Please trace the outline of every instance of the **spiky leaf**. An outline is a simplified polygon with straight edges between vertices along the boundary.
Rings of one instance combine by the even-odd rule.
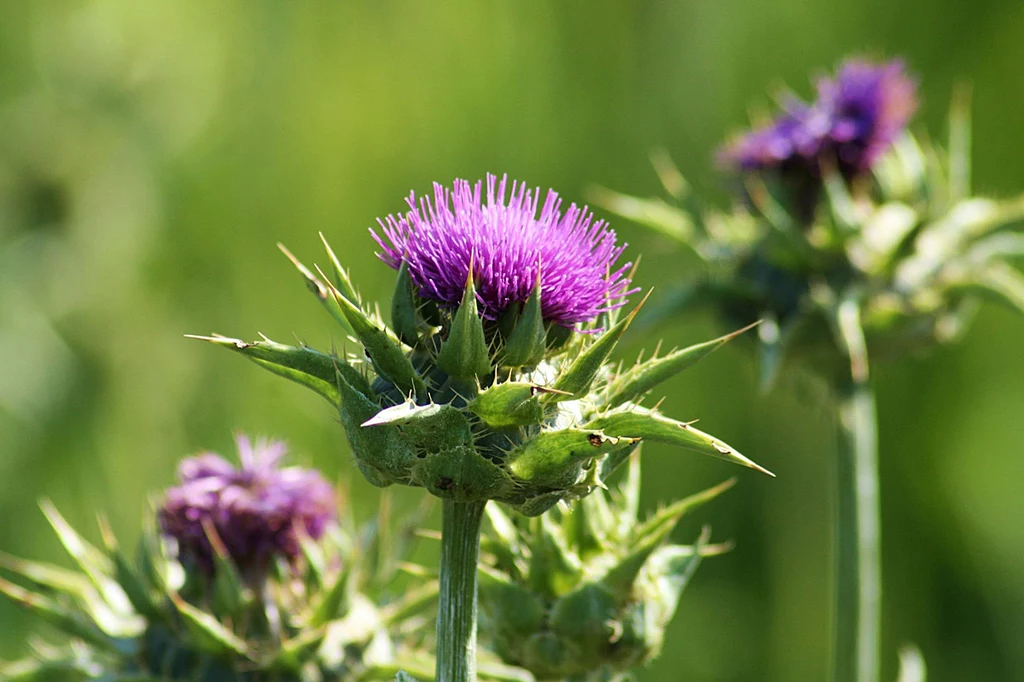
[[[560,400],[583,397],[589,390],[594,380],[604,366],[622,336],[628,328],[650,294],[649,292],[633,311],[609,330],[602,333],[599,339],[585,348],[565,370],[561,372],[552,387],[557,392],[544,397],[550,400]]]
[[[591,421],[583,428],[601,431],[608,436],[633,438],[676,445],[697,452],[742,465],[773,476],[774,474],[745,457],[726,443],[697,429],[690,424],[671,419],[657,412],[629,404],[627,409],[618,409]]]
[[[546,391],[543,388],[530,383],[510,381],[493,385],[482,391],[467,405],[468,409],[482,419],[489,427],[497,429],[517,426],[538,425],[544,420],[544,410],[538,395]]]
[[[674,351],[660,358],[652,358],[625,371],[612,382],[606,391],[608,404],[614,406],[629,401],[633,401],[657,385],[692,366],[737,336],[755,327],[758,323],[754,323],[731,333],[709,341]]]
[[[507,469],[518,478],[540,486],[565,486],[574,484],[584,464],[604,454],[632,448],[640,438],[611,436],[596,429],[559,429],[539,433],[508,454],[506,461]]]

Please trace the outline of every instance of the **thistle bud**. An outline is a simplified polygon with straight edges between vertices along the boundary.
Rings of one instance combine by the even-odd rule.
[[[107,525],[101,520],[103,547],[93,546],[75,531],[48,502],[42,508],[77,567],[71,570],[0,555],[0,592],[68,636],[68,644],[38,650],[33,657],[0,669],[0,678],[31,682],[55,679],[228,682],[272,679],[284,682],[392,681],[399,656],[404,665],[424,660],[418,672],[432,669],[419,622],[437,597],[436,581],[411,584],[397,572],[423,514],[411,515],[401,527],[391,528],[387,501],[370,530],[338,522],[333,488],[312,470],[276,467],[285,450],[280,443],[251,443],[240,436],[241,470],[213,453],[186,459],[180,466],[181,485],[169,490],[158,513],[150,517],[134,561],[124,554]]]
[[[645,664],[659,654],[666,629],[677,607],[681,593],[703,557],[722,552],[726,547],[709,545],[706,531],[693,546],[671,545],[667,538],[685,513],[731,486],[732,481],[662,509],[642,523],[636,518],[639,489],[639,458],[633,455],[628,477],[621,488],[607,494],[603,489],[576,503],[572,511],[558,510],[535,519],[506,517],[498,507],[487,507],[494,531],[485,535],[483,550],[490,559],[480,568],[481,635],[506,663],[527,669],[538,679],[614,679],[613,674]]]
[[[677,179],[679,173],[661,158],[659,171],[677,207],[606,193],[603,201],[611,210],[640,219],[681,241],[705,263],[707,275],[682,287],[673,304],[662,306],[658,314],[671,314],[698,301],[712,305],[731,326],[763,319],[759,332],[763,384],[769,385],[786,359],[797,358],[829,379],[866,378],[868,361],[889,359],[960,337],[982,297],[992,297],[1024,313],[1024,276],[1012,263],[1024,243],[1018,228],[1024,220],[1024,197],[996,201],[970,195],[969,120],[965,98],[958,95],[951,110],[949,143],[944,147],[905,130],[916,107],[915,83],[899,60],[880,64],[853,58],[842,65],[835,77],[818,81],[816,100],[808,105],[791,98],[780,118],[727,144],[720,156],[722,165],[741,181],[742,192],[728,211],[700,205]]]
[[[605,224],[574,204],[563,210],[558,195],[550,191],[542,205],[540,191],[489,176],[486,185],[457,181],[453,189],[435,185],[433,199],[409,197],[409,212],[380,221],[380,232],[373,232],[383,262],[399,273],[392,305],[392,327],[362,305],[347,275],[328,246],[332,277],[305,267],[287,252],[313,293],[363,349],[350,355],[332,355],[263,340],[250,343],[218,336],[200,338],[239,352],[270,370],[316,390],[338,410],[357,464],[370,482],[381,487],[396,483],[422,487],[437,497],[460,502],[501,501],[526,514],[538,515],[561,500],[588,494],[645,439],[665,442],[760,469],[728,445],[690,426],[639,406],[637,401],[661,381],[688,367],[700,353],[693,350],[652,359],[621,372],[608,362],[611,354],[637,313],[619,314],[633,290],[629,277],[631,263],[619,264],[624,248]]]

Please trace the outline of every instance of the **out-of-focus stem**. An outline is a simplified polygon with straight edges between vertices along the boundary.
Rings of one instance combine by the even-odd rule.
[[[838,436],[837,441],[836,481],[837,503],[835,521],[835,586],[833,682],[879,682],[881,637],[881,530],[879,494],[877,417],[874,392],[869,379],[866,345],[856,306],[850,300],[840,307],[838,319],[840,333],[851,361],[850,377],[836,386]]]

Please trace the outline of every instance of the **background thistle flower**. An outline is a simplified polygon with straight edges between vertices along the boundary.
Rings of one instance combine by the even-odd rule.
[[[782,114],[774,121],[734,140],[720,151],[719,158],[723,166],[741,173],[755,173],[779,195],[787,210],[800,222],[811,221],[822,190],[825,173],[836,172],[847,181],[852,181],[869,172],[873,164],[903,133],[916,107],[916,84],[905,72],[903,63],[899,60],[879,64],[859,59],[849,59],[841,65],[834,78],[822,77],[817,84],[817,100],[808,105],[792,97]]]
[[[794,100],[788,102],[782,115],[771,123],[738,138],[723,149],[720,156],[724,165],[744,171],[771,171],[819,175],[823,162],[836,164],[841,174],[848,179],[870,170],[872,165],[902,134],[916,108],[916,83],[907,75],[902,60],[876,63],[861,59],[849,59],[840,66],[834,78],[820,78],[817,84],[817,100],[810,105]]]
[[[244,464],[241,473],[221,458],[207,454],[182,462],[183,488],[172,489],[159,515],[163,533],[156,528],[156,513],[149,517],[134,562],[123,553],[101,516],[104,547],[94,547],[69,526],[51,504],[43,503],[43,510],[76,565],[76,571],[0,555],[0,572],[17,583],[0,576],[0,592],[71,638],[65,645],[38,645],[34,656],[0,669],[0,678],[22,682],[67,679],[119,682],[159,680],[170,682],[294,681],[327,682],[391,680],[400,666],[428,674],[433,661],[425,651],[421,616],[437,596],[437,581],[412,582],[398,573],[422,515],[422,510],[392,529],[387,501],[372,524],[358,529],[349,520],[335,524],[334,492],[316,472],[295,467],[273,469],[284,450],[280,443],[256,445],[238,437]],[[233,508],[255,474],[268,489],[260,504]],[[312,507],[280,504],[279,498],[299,490],[309,493]],[[200,482],[216,504],[200,505]],[[200,528],[209,533],[205,545],[193,535]],[[269,524],[279,523],[275,538],[266,534]]]
[[[317,298],[363,349],[349,358],[266,340],[251,343],[219,336],[198,337],[241,353],[270,370],[314,389],[337,408],[357,464],[370,483],[382,487],[397,483],[422,487],[444,500],[438,624],[437,678],[450,682],[475,681],[476,588],[480,525],[487,501],[502,501],[525,515],[538,516],[561,501],[588,495],[645,440],[664,442],[765,471],[719,439],[638,404],[647,392],[727,341],[732,335],[622,369],[609,364],[609,356],[637,313],[617,314],[630,284],[612,233],[573,205],[561,214],[557,195],[550,193],[538,218],[538,194],[515,184],[506,203],[505,185],[490,177],[485,205],[480,184],[457,183],[452,194],[436,186],[434,203],[410,201],[411,213],[382,222],[385,238],[377,237],[384,261],[399,270],[391,310],[391,326],[363,306],[347,272],[327,246],[331,276],[309,270],[286,251]]]
[[[663,182],[680,205],[675,208],[609,193],[603,195],[606,206],[675,234],[706,263],[702,280],[690,283],[658,311],[661,315],[672,314],[696,302],[706,303],[732,324],[759,318],[765,321],[759,329],[762,382],[769,386],[786,360],[812,369],[829,383],[835,402],[838,430],[837,579],[834,680],[876,682],[880,674],[881,585],[876,416],[868,363],[891,359],[960,337],[983,297],[995,298],[1024,314],[1024,276],[1014,264],[1024,249],[1024,198],[993,200],[970,195],[969,126],[965,97],[954,100],[946,149],[903,130],[915,107],[914,82],[904,75],[901,63],[873,64],[855,59],[842,65],[836,78],[819,82],[817,103],[792,108],[777,122],[726,147],[723,158],[744,176],[744,193],[729,211],[702,207],[689,194],[677,170],[662,159]]]
[[[638,454],[630,459],[629,475],[620,488],[611,492],[596,491],[570,509],[528,520],[507,516],[497,506],[487,508],[493,531],[485,535],[481,584],[482,636],[506,662],[526,668],[539,680],[616,680],[615,675],[650,662],[661,651],[666,627],[674,614],[682,592],[703,557],[720,553],[728,547],[708,544],[707,529],[692,546],[670,544],[669,535],[686,513],[732,486],[732,481],[665,507],[643,522],[639,521],[640,467]]]
[[[898,60],[880,65],[854,59],[842,65],[836,78],[819,82],[819,100],[811,107],[830,112],[828,125],[818,126],[818,143],[771,143],[764,141],[793,127],[788,114],[775,125],[732,143],[724,153],[738,171],[746,171],[744,196],[728,211],[701,204],[678,179],[678,172],[664,158],[660,167],[666,187],[674,191],[675,206],[602,192],[600,201],[610,209],[672,233],[705,264],[700,275],[666,298],[648,321],[697,305],[712,308],[733,326],[764,318],[759,334],[764,384],[771,384],[785,358],[797,358],[830,379],[849,372],[851,347],[862,345],[874,360],[890,359],[960,337],[982,297],[992,297],[1024,312],[1024,277],[1012,266],[1022,242],[1018,230],[1024,217],[1024,197],[1008,200],[981,199],[970,194],[969,121],[963,96],[953,102],[948,146],[942,147],[902,129],[914,106],[913,83]],[[787,174],[817,197],[808,213],[803,199],[780,189],[772,177]],[[866,340],[861,344],[850,337],[839,310],[855,313]],[[763,149],[777,148],[786,152],[770,157]],[[800,140],[813,137],[803,125]]]
[[[211,536],[215,536],[239,571],[258,580],[278,556],[294,563],[301,554],[300,539],[303,535],[318,541],[331,523],[337,523],[337,503],[332,487],[315,471],[297,467],[277,468],[286,451],[285,443],[260,441],[254,445],[242,434],[236,440],[242,467],[238,469],[216,454],[206,453],[182,460],[178,473],[181,484],[168,490],[158,515],[161,531],[175,540],[182,559],[188,563],[194,562],[205,571],[212,572],[216,553],[211,543]]]

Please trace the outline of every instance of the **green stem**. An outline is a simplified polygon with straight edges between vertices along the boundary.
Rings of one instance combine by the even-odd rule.
[[[476,682],[477,578],[481,524],[486,502],[461,503],[443,500],[439,604],[438,608],[436,678],[440,682]]]
[[[836,568],[834,682],[878,682],[880,674],[881,583],[879,487],[878,481],[876,409],[873,389],[866,377],[838,387],[838,460],[836,464],[838,491],[836,521]]]

